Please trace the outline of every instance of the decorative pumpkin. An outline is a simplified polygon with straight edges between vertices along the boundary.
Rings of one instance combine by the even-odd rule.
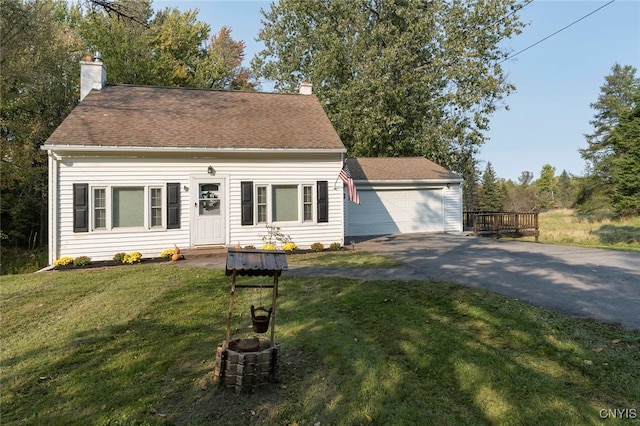
[[[173,251],[172,258],[171,256],[172,261],[177,261],[181,259],[180,250],[180,248],[176,245],[174,244],[175,247]]]

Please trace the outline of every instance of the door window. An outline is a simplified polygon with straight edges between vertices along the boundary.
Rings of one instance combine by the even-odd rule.
[[[207,183],[201,183],[199,186],[199,215],[203,216],[220,215],[220,199],[219,184]]]

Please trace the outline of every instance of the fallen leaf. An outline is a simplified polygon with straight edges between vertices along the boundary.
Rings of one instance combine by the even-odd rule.
[[[365,416],[368,422],[371,423],[373,422],[373,418],[368,414],[365,414]]]
[[[620,342],[622,340],[618,339],[613,339],[612,342],[614,344],[616,344]]]
[[[589,360],[584,360],[584,364],[587,365],[592,365],[593,363],[593,361]]]
[[[596,347],[594,350],[594,351],[599,353],[603,351],[604,351],[605,347]]]

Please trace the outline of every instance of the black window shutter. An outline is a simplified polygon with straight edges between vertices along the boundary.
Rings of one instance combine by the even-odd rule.
[[[167,229],[180,229],[180,183],[167,183]]]
[[[317,181],[317,223],[325,223],[329,221],[329,216],[328,187],[328,181]]]
[[[88,183],[83,183],[81,184],[73,184],[73,232],[89,232],[88,225]]]
[[[242,181],[241,184],[241,225],[253,225],[253,182],[249,181]]]

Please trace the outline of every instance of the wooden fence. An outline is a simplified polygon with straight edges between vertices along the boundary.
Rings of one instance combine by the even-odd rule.
[[[537,242],[539,235],[538,212],[463,212],[463,219],[465,230],[473,231],[474,234],[499,237],[504,236],[512,237],[533,236]]]

